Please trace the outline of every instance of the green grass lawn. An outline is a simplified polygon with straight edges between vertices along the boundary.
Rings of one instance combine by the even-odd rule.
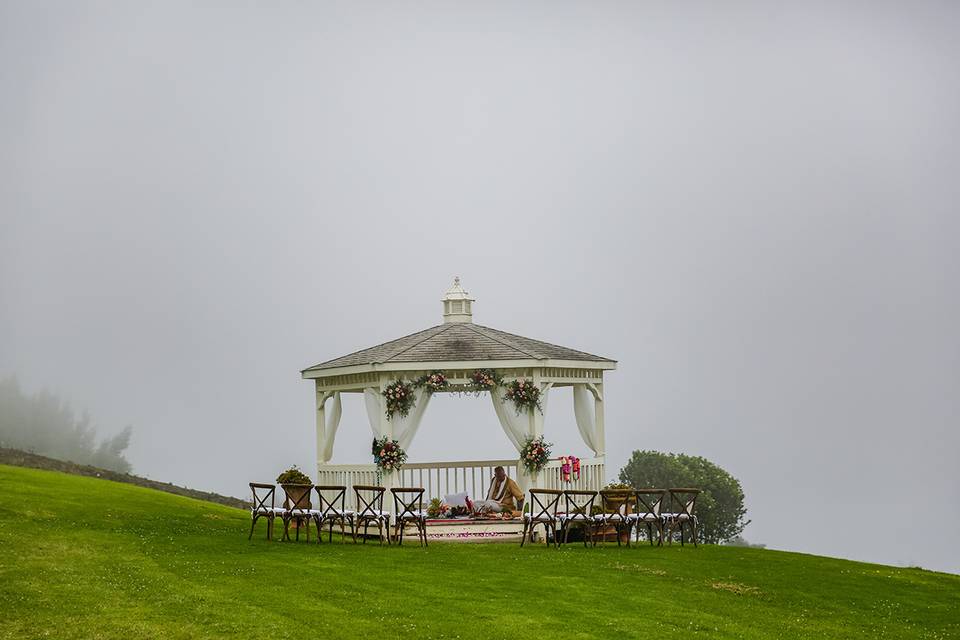
[[[960,577],[915,569],[904,569],[775,551],[714,546],[658,548],[590,548],[574,545],[557,550],[539,545],[433,543],[429,548],[364,545],[267,542],[261,523],[253,541],[247,541],[249,518],[247,512],[129,485],[44,471],[0,465],[0,637],[103,638],[293,637],[316,638],[504,638],[557,636],[563,638],[655,637],[778,638],[956,638],[960,637]]]

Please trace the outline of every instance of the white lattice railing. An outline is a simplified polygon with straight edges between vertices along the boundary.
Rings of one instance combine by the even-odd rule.
[[[486,494],[495,467],[503,465],[509,477],[518,479],[518,461],[514,459],[498,460],[408,463],[390,479],[393,487],[423,487],[425,500],[435,497],[442,498],[446,495],[466,491],[474,499],[482,499]],[[347,487],[346,500],[348,508],[355,508],[354,485],[377,485],[385,482],[385,476],[378,474],[375,464],[320,464],[318,468],[316,485],[341,485]],[[562,481],[560,462],[556,460],[550,461],[540,474],[536,483],[540,488],[600,490],[605,483],[605,473],[604,458],[581,459],[580,478],[567,482]],[[389,510],[388,503],[391,499],[387,496],[384,507]]]

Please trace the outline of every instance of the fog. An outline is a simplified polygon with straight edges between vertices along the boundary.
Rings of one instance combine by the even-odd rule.
[[[960,195],[960,6],[954,3],[661,3],[299,4],[12,2],[0,3],[0,377],[15,374],[27,392],[45,388],[90,411],[102,435],[134,425],[128,457],[139,475],[243,497],[251,480],[271,480],[290,463],[315,470],[313,385],[298,374],[306,366],[441,323],[441,296],[456,274],[475,298],[475,322],[614,358],[620,366],[606,376],[607,467],[612,477],[636,448],[704,455],[742,480],[751,520],[744,537],[769,547],[960,572],[960,472],[957,468],[960,371],[960,226],[956,204]],[[487,398],[435,397],[409,452],[414,461],[513,456]],[[370,431],[360,397],[347,397],[333,462],[368,462]],[[551,394],[545,429],[558,450],[588,454],[576,431],[569,392]]]

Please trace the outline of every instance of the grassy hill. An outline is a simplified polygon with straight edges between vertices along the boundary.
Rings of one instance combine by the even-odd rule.
[[[652,637],[771,638],[955,638],[960,637],[960,576],[766,550],[730,547],[589,549],[573,545],[558,551],[541,546],[433,544],[429,549],[331,544],[266,542],[261,527],[248,543],[249,515],[237,509],[111,481],[0,465],[0,637],[109,638],[285,637],[356,638],[509,638],[554,635],[565,638]]]

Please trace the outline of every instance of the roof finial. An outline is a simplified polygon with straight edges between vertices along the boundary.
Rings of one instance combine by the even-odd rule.
[[[444,323],[472,323],[472,302],[474,301],[462,287],[460,281],[460,277],[456,276],[452,287],[448,289],[443,299],[444,311],[443,313]]]

